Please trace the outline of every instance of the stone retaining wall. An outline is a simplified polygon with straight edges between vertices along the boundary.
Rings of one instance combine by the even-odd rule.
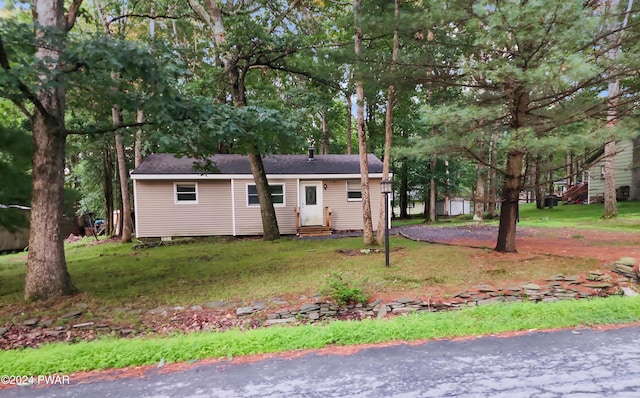
[[[464,307],[477,306],[506,302],[520,302],[524,301],[543,302],[594,297],[601,297],[624,294],[621,285],[630,281],[627,277],[616,277],[600,271],[592,271],[586,276],[566,276],[559,274],[547,279],[544,284],[527,283],[515,286],[509,286],[502,288],[497,288],[490,285],[479,285],[453,295],[450,299],[424,300],[408,297],[384,303],[379,299],[365,305],[360,304],[341,307],[329,302],[319,300],[294,309],[282,309],[267,315],[266,325],[270,325],[294,322],[299,320],[315,322],[320,320],[336,318],[355,313],[357,318],[373,317],[382,318],[390,314],[401,314],[417,312],[432,312],[454,310]],[[243,314],[248,316],[254,312]]]

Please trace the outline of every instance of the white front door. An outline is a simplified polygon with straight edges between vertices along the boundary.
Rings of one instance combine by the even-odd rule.
[[[322,182],[300,182],[300,220],[301,226],[323,226],[323,221],[322,189]]]

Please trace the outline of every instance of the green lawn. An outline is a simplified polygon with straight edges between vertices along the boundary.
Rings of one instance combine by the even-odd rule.
[[[430,296],[446,297],[470,286],[487,283],[497,286],[543,279],[558,273],[569,275],[584,273],[598,267],[595,261],[566,257],[497,255],[489,250],[425,244],[393,236],[391,240],[391,268],[384,268],[384,253],[361,254],[362,238],[304,240],[285,238],[272,243],[256,239],[233,239],[217,238],[194,240],[188,244],[165,246],[136,250],[129,244],[111,243],[87,246],[86,241],[66,246],[68,269],[81,294],[59,300],[28,304],[22,302],[26,253],[0,256],[0,326],[34,317],[55,317],[83,303],[88,305],[82,321],[109,319],[126,323],[135,321],[136,314],[114,315],[112,309],[122,307],[145,310],[161,305],[186,306],[221,300],[238,304],[279,297],[296,304],[301,295],[309,297],[321,290],[331,275],[338,273],[371,293],[426,298]],[[0,374],[43,374],[157,363],[163,358],[168,362],[322,347],[332,344],[340,345],[406,339],[446,337],[554,327],[640,321],[639,299],[615,298],[545,304],[498,305],[442,314],[420,314],[389,319],[347,322],[219,333],[196,333],[182,336],[123,339],[105,336],[94,342],[46,345],[42,348],[0,352]],[[600,221],[601,206],[577,205],[538,210],[532,205],[522,205],[520,225],[555,227],[564,226],[607,229],[619,226],[636,232],[640,223],[640,204],[621,202],[619,220]]]
[[[578,205],[561,205],[551,208],[537,209],[534,203],[520,204],[520,218],[519,225],[531,227],[556,228],[568,227],[575,228],[610,230],[633,232],[640,232],[640,202],[617,202],[618,218],[606,220],[602,219],[603,209],[604,204]],[[459,217],[441,218],[437,225],[444,226],[448,225],[453,226],[472,223],[469,215],[457,216]],[[424,223],[424,218],[412,218],[408,220],[394,220],[392,224],[394,227]],[[498,225],[499,219],[485,221],[490,224]]]
[[[523,281],[541,279],[557,273],[575,274],[587,271],[596,264],[588,260],[539,256],[523,261],[513,261],[509,256],[497,260],[488,250],[424,244],[393,236],[391,240],[391,268],[384,267],[384,253],[361,254],[362,238],[349,238],[325,240],[303,240],[287,238],[270,243],[257,239],[244,240],[206,239],[185,245],[163,246],[135,251],[132,246],[116,243],[88,246],[68,246],[66,252],[69,272],[75,285],[85,295],[80,298],[74,297],[52,303],[23,305],[23,289],[26,253],[0,256],[0,305],[24,306],[22,317],[37,316],[39,311],[64,311],[79,300],[88,301],[91,306],[152,308],[159,305],[173,305],[188,306],[216,300],[224,300],[240,303],[277,297],[292,298],[319,293],[331,274],[338,273],[361,285],[372,293],[390,293],[426,297],[436,294],[448,294],[478,283],[506,284],[515,280]],[[15,315],[15,307],[0,309],[0,324],[12,320]]]
[[[553,208],[537,209],[533,203],[520,205],[520,225],[526,226],[555,228],[568,227],[623,231],[636,232],[640,232],[640,202],[620,202],[617,204],[618,212],[618,218],[606,220],[602,219],[603,209],[604,205],[600,204],[582,205],[560,205]]]
[[[347,345],[383,342],[397,340],[409,340],[489,334],[510,331],[565,327],[586,326],[604,323],[625,323],[638,321],[640,317],[640,298],[610,297],[612,298],[561,302],[541,304],[525,303],[491,305],[453,312],[417,314],[380,320],[333,322],[321,325],[306,325],[294,327],[275,327],[246,331],[233,330],[223,333],[207,332],[161,338],[116,339],[108,338],[90,342],[82,342],[72,345],[61,343],[46,345],[39,349],[0,352],[0,374],[32,375],[57,373],[67,374],[72,372],[155,364],[165,362],[195,361],[206,358],[218,358],[227,359],[235,356],[319,348],[331,345]]]

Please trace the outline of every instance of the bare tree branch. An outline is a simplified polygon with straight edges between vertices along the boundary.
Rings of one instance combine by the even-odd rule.
[[[73,1],[66,16],[65,17],[65,31],[67,32],[71,30],[76,22],[77,14],[81,5],[83,1],[84,0],[73,0]]]
[[[71,135],[99,134],[109,133],[110,132],[114,132],[124,128],[141,127],[154,124],[151,122],[135,122],[133,123],[127,123],[109,126],[109,127],[94,129],[96,130],[80,130],[66,129],[66,134]]]
[[[0,35],[0,66],[6,73],[10,77],[15,80],[19,89],[24,97],[30,101],[42,115],[50,116],[46,109],[38,99],[36,95],[19,79],[10,73],[11,69],[6,51],[5,51],[2,38]],[[11,100],[30,120],[33,116],[20,101],[12,98]]]
[[[278,18],[274,23],[270,29],[269,34],[272,34],[275,30],[291,11],[299,4],[300,0],[294,0],[287,10],[278,16]]]
[[[194,12],[204,21],[206,25],[210,26],[211,24],[211,18],[210,16],[204,8],[198,1],[199,0],[188,0],[188,3]]]
[[[180,19],[186,17],[186,15],[160,15],[132,13],[128,13],[111,18],[108,22],[106,22],[107,26],[119,20],[131,17],[132,18],[143,18],[155,20],[156,19],[176,19],[174,20]]]

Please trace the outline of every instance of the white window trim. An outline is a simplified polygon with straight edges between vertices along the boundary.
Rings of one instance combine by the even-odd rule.
[[[273,203],[274,208],[275,207],[286,207],[286,185],[283,181],[282,183],[269,183],[270,186],[282,186],[283,198],[283,202],[282,204],[278,203]],[[249,201],[249,186],[256,186],[256,184],[254,183],[248,183],[246,184],[245,193],[246,207],[251,208],[258,208],[261,206],[258,204],[250,204]]]
[[[348,180],[345,182],[345,186],[346,190],[345,193],[347,201],[348,202],[360,202],[362,201],[362,197],[358,198],[349,198],[349,182],[361,184],[360,185],[360,191],[362,196],[362,190],[361,181],[353,180]]]
[[[198,183],[196,182],[174,182],[173,184],[174,202],[176,204],[183,205],[194,204],[198,204],[199,200],[199,196]],[[178,194],[177,189],[178,185],[189,185],[190,187],[192,184],[195,188],[195,193],[196,197],[195,201],[182,200],[178,200]]]

